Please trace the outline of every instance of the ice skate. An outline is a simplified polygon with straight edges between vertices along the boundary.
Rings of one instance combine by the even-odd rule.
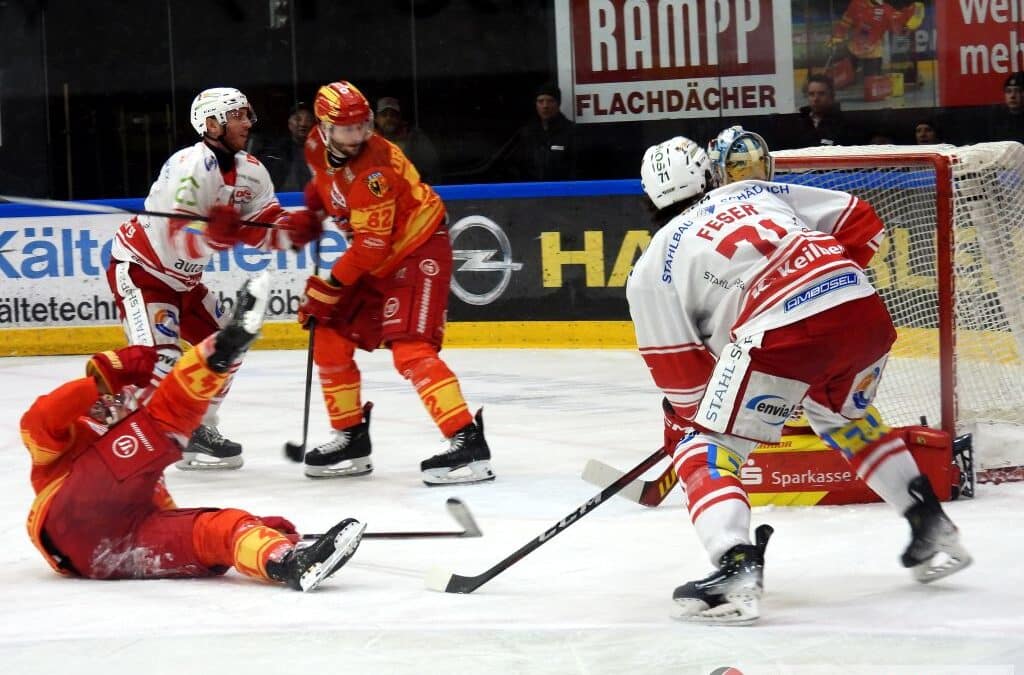
[[[359,545],[366,525],[352,518],[348,518],[335,525],[310,546],[292,548],[280,561],[268,561],[266,566],[267,574],[271,579],[285,583],[294,590],[306,592],[314,590],[325,580],[333,575],[352,557]]]
[[[958,530],[943,510],[927,478],[921,474],[909,483],[908,491],[916,502],[904,514],[911,526],[912,540],[900,558],[903,566],[910,568],[915,579],[922,583],[928,583],[950,575],[970,565],[973,559],[960,542]]]
[[[371,412],[373,405],[370,401],[363,406],[363,422],[341,430],[333,430],[334,437],[329,441],[314,448],[305,454],[304,462],[305,466],[304,472],[307,477],[318,478],[350,477],[369,474],[373,469],[370,457],[372,447],[368,431]]]
[[[239,443],[226,439],[215,426],[200,425],[195,431],[182,453],[183,458],[174,465],[180,470],[228,470],[237,469],[243,466],[242,447]]]
[[[205,356],[210,369],[216,372],[227,372],[246,350],[259,334],[264,319],[270,292],[270,278],[268,273],[264,272],[246,280],[238,292],[232,316],[227,326],[214,335],[211,352]],[[194,432],[183,453],[183,459],[174,465],[181,470],[227,470],[240,468],[243,464],[241,445],[224,437],[214,425],[201,425]]]
[[[755,622],[760,616],[759,604],[763,589],[764,552],[773,530],[769,525],[760,525],[755,532],[755,544],[740,544],[732,547],[720,558],[718,570],[702,580],[689,582],[675,589],[673,599],[679,607],[674,617],[684,621],[711,624],[745,625]]]
[[[446,440],[447,448],[440,453],[421,462],[421,470],[424,483],[431,486],[472,483],[494,480],[495,475],[490,464],[490,451],[485,438],[482,417],[482,408],[475,415],[475,422],[471,422],[459,430],[450,438]]]

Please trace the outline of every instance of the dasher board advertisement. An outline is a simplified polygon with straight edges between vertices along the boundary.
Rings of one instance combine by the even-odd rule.
[[[563,114],[579,123],[592,123],[723,116],[764,115],[791,112],[794,108],[790,3],[768,0],[654,0],[644,3],[627,0],[557,0],[555,10],[559,79],[563,92]]]

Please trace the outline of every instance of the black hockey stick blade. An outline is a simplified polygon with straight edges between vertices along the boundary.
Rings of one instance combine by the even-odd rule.
[[[619,496],[647,507],[656,507],[661,504],[678,481],[678,475],[671,464],[653,481],[637,480],[628,485],[620,491]],[[581,477],[585,481],[599,487],[607,486],[622,476],[623,472],[598,460],[591,459],[587,462]]]
[[[0,200],[11,203],[53,209],[90,212],[95,213],[123,213],[181,219],[188,219],[193,221],[208,222],[209,218],[205,216],[181,213],[154,211],[80,201],[64,201],[0,195]],[[273,229],[279,226],[272,223],[256,221],[242,220],[241,224]]]
[[[467,506],[460,500],[456,498],[448,498],[446,506],[451,516],[463,529],[456,531],[405,531],[383,532],[365,532],[362,538],[397,539],[438,538],[478,538],[483,534]],[[303,541],[313,541],[320,538],[323,534],[306,534],[301,536]]]
[[[294,462],[300,463],[303,462],[305,453],[305,442],[298,443],[286,442],[284,445],[284,453],[287,458]]]
[[[474,576],[463,576],[441,568],[432,568],[425,577],[426,588],[441,592],[466,594],[471,593],[563,531],[612,496],[661,460],[664,451],[660,448],[642,462],[538,536],[481,574]]]

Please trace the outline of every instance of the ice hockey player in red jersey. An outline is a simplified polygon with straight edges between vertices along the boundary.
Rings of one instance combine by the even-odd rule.
[[[307,208],[327,214],[348,237],[349,246],[333,266],[327,279],[315,276],[308,278],[304,302],[299,309],[299,322],[315,331],[314,358],[318,367],[322,391],[334,437],[305,454],[305,475],[316,478],[362,475],[372,471],[369,419],[370,404],[361,404],[361,375],[353,356],[357,347],[369,351],[383,345],[391,350],[395,368],[414,388],[447,443],[442,452],[421,462],[422,479],[429,485],[480,482],[494,479],[480,411],[471,415],[456,376],[440,357],[452,271],[452,253],[444,204],[398,147],[375,133],[369,102],[354,85],[341,80],[319,88],[313,108],[318,121],[306,143],[306,159],[314,175],[305,190]]]
[[[237,508],[177,508],[164,484],[163,469],[181,457],[181,450],[204,415],[211,399],[227,380],[233,363],[259,333],[269,294],[269,278],[265,273],[242,286],[229,324],[188,350],[153,391],[148,385],[158,353],[153,346],[136,345],[96,354],[88,361],[85,378],[73,380],[38,398],[21,419],[21,435],[32,459],[31,480],[36,495],[28,520],[29,536],[50,565],[61,574],[98,579],[142,579],[200,577],[224,574],[231,566],[247,577],[283,583],[297,590],[309,591],[337,571],[354,554],[366,525],[345,518],[309,547],[298,548],[295,527],[282,517],[258,517]]]
[[[909,520],[913,538],[901,559],[919,581],[929,582],[959,570],[972,560],[898,432],[887,426],[871,403],[896,334],[889,313],[863,270],[883,239],[883,225],[869,204],[844,192],[772,182],[772,160],[763,138],[733,126],[710,143],[710,154],[688,138],[677,137],[649,148],[642,159],[641,183],[655,210],[654,223],[660,227],[628,278],[627,295],[639,348],[656,384],[670,401],[674,425],[685,430],[665,444],[686,493],[691,520],[717,571],[706,578],[679,586],[673,594],[680,619],[714,623],[749,623],[759,618],[765,548],[773,529],[759,526],[751,543],[749,502],[738,473],[757,442],[778,443],[783,423],[801,402],[813,431],[845,456],[866,484]]]
[[[167,375],[181,354],[180,339],[196,344],[220,328],[223,315],[216,295],[202,283],[202,274],[213,254],[243,243],[267,250],[298,248],[319,236],[321,224],[307,209],[289,213],[280,208],[267,169],[244,149],[256,117],[245,95],[233,88],[215,88],[202,91],[191,104],[191,123],[202,140],[175,153],[165,162],[145,201],[145,210],[181,214],[180,219],[139,215],[121,225],[114,238],[107,278],[123,317],[123,325],[129,344],[156,346],[158,357],[152,378],[155,385]],[[217,427],[217,411],[232,382],[230,374],[222,391],[214,397],[202,425],[197,428],[177,466],[182,469],[233,469],[242,466],[242,446],[223,437]],[[273,229],[242,224],[242,219],[273,224]],[[209,216],[209,223],[194,222],[193,216]],[[237,370],[241,362],[232,365],[231,375]]]

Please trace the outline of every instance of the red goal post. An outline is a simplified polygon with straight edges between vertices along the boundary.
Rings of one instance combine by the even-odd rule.
[[[968,432],[992,436],[991,449],[978,444],[979,469],[1024,464],[1024,443],[1008,440],[1018,434],[1024,440],[1024,173],[1024,146],[1013,141],[972,145],[818,147],[774,152],[777,181],[843,190],[869,201],[886,224],[887,239],[868,268],[869,276],[890,308],[899,336],[879,392],[878,407],[893,425],[919,424],[922,417],[954,435]]]

